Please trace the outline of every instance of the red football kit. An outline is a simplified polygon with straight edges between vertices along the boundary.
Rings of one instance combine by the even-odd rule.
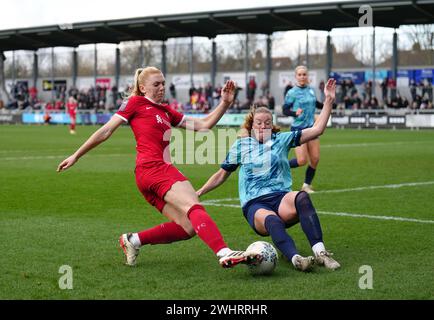
[[[171,164],[169,147],[171,132],[171,127],[179,126],[184,120],[184,115],[173,109],[168,105],[155,103],[143,96],[133,96],[123,103],[115,115],[129,123],[133,131],[136,141],[136,148],[137,152],[135,173],[137,186],[148,202],[155,207],[161,212],[165,204],[164,197],[175,182],[188,180],[178,169]]]

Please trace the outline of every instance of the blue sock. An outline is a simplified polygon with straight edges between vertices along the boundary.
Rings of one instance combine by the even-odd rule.
[[[310,166],[309,165],[306,171],[305,179],[305,183],[309,185],[311,184],[315,174],[316,170],[317,169],[315,169]]]
[[[298,163],[296,158],[294,158],[289,161],[290,167],[291,168],[295,168],[299,167]]]
[[[268,215],[265,220],[265,227],[267,231],[270,235],[273,242],[276,246],[289,261],[291,261],[293,256],[298,253],[293,240],[288,234],[285,229],[285,224],[278,216],[274,215]]]
[[[322,232],[318,216],[313,205],[311,200],[309,196],[306,192],[302,191],[297,194],[295,199],[295,203],[296,209],[299,219],[301,225],[303,230],[309,241],[311,246],[313,246],[319,242],[323,242],[322,236]]]

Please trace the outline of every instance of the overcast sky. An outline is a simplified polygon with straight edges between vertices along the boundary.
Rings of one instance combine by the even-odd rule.
[[[89,21],[118,19],[171,14],[235,9],[278,6],[291,5],[295,5],[307,3],[329,3],[329,0],[219,0],[212,1],[202,0],[159,0],[155,1],[147,0],[126,0],[122,1],[118,0],[7,0],[1,2],[0,21],[0,30],[11,29],[15,29],[38,26]],[[335,0],[334,2],[347,2],[352,0]]]

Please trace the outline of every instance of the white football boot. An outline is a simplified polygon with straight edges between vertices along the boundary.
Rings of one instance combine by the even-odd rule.
[[[130,235],[131,237],[131,233],[127,233],[129,234],[122,234],[119,239],[119,244],[125,255],[126,261],[125,265],[134,266],[136,265],[136,259],[139,253],[139,249],[134,247],[132,243],[129,240]]]
[[[293,260],[293,265],[294,263],[295,268],[301,271],[310,271],[312,268],[314,264],[315,260],[313,256],[303,257],[299,255],[296,255]]]
[[[315,260],[317,264],[323,266],[328,269],[333,270],[340,268],[340,264],[335,260],[332,258],[330,257],[334,254],[333,253],[326,251],[322,251],[318,254],[316,254]]]

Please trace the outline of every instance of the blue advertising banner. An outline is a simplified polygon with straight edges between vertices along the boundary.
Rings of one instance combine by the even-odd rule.
[[[336,83],[341,84],[343,80],[351,80],[355,83],[354,84],[358,85],[362,84],[365,80],[365,72],[361,71],[362,72],[331,72],[329,76],[333,78],[338,82]]]

